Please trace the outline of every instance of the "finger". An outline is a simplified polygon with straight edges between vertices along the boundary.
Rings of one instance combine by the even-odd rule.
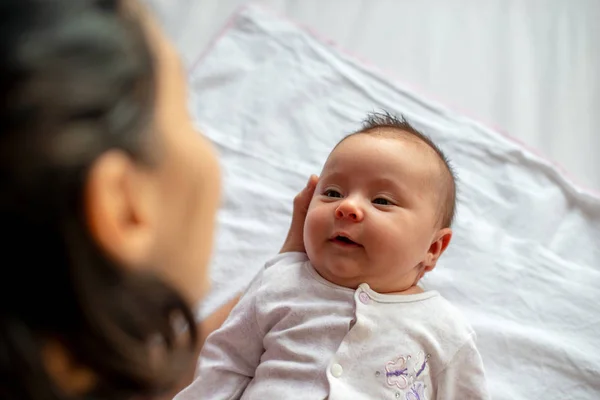
[[[313,174],[310,177],[307,184],[307,188],[310,193],[311,197],[314,192],[318,183],[319,179],[319,177],[318,176]]]
[[[314,175],[311,175],[306,185],[298,195],[304,199],[310,200],[312,197],[318,183],[318,176]]]
[[[307,187],[305,190],[305,202],[304,207],[308,212],[308,208],[313,197],[318,183],[318,176],[314,175],[311,175],[309,179]]]
[[[306,186],[298,193],[294,199],[294,215],[297,212],[305,213],[308,209],[311,200],[314,194],[316,187],[318,183],[318,177],[315,175],[311,175],[308,181]]]

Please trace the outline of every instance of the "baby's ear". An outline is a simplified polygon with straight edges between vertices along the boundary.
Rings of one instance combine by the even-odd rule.
[[[434,269],[436,265],[438,260],[443,253],[447,248],[451,240],[452,236],[452,228],[444,228],[439,230],[430,246],[424,262],[425,270],[423,271],[428,272]]]

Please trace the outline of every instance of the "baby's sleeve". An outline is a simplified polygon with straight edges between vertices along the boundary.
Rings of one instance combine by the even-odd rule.
[[[446,400],[459,399],[486,400],[490,399],[487,386],[482,359],[475,345],[475,336],[473,333],[463,346],[459,349],[443,371],[439,373],[435,380],[436,391],[437,393],[436,398]]]
[[[201,351],[199,365],[194,382],[175,397],[175,400],[239,399],[253,377],[263,352],[263,335],[256,321],[256,299],[258,290],[262,284],[262,270],[253,281],[248,289],[234,308],[222,327],[208,337]]]

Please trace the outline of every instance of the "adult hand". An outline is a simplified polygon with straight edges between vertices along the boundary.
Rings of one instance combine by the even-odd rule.
[[[305,252],[303,237],[304,224],[310,202],[312,198],[319,179],[316,175],[311,175],[307,183],[306,187],[299,192],[294,199],[293,204],[293,210],[292,219],[289,231],[285,241],[279,253],[292,252]]]

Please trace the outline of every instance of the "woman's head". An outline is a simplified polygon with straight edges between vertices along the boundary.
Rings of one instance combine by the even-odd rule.
[[[51,388],[77,394],[92,389],[117,398],[169,388],[190,353],[180,345],[173,330],[175,322],[183,317],[194,339],[195,332],[189,307],[204,294],[206,266],[209,258],[219,186],[216,160],[208,143],[194,131],[186,111],[184,78],[176,55],[151,19],[133,1],[83,0],[3,0],[0,9],[0,221],[5,232],[1,243],[3,275],[0,281],[0,398],[58,398]]]

